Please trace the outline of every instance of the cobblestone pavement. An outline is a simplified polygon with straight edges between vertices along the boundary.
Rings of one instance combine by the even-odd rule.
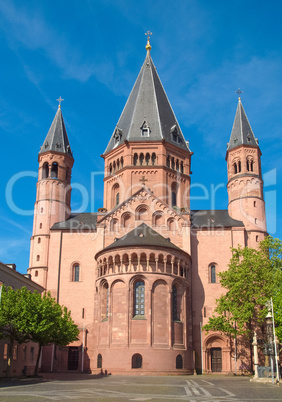
[[[99,376],[65,373],[67,374],[44,374],[42,378],[5,381],[0,380],[0,401],[39,401],[43,400],[56,401],[64,400],[85,401],[91,400],[96,401],[188,401],[192,402],[201,401],[205,402],[210,401],[216,402],[233,401],[282,401],[282,386],[250,382],[249,377],[216,376],[212,375],[208,376],[158,377],[138,376]]]

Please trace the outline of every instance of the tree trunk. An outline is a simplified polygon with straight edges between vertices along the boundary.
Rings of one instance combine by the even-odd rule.
[[[10,344],[8,344],[7,357],[7,361],[6,374],[6,378],[8,378],[10,377],[11,361],[12,356],[13,352],[14,341],[12,338],[10,341]]]
[[[251,373],[254,374],[253,363],[253,344],[252,346],[253,339],[251,339],[249,340],[250,350],[250,359]]]
[[[38,376],[38,370],[40,357],[42,348],[42,346],[40,343],[39,346],[38,354],[35,367],[34,372],[34,376]]]

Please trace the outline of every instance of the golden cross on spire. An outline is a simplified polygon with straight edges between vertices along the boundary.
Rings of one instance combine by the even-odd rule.
[[[148,31],[144,34],[147,36],[147,43],[146,47],[147,51],[150,51],[151,49],[150,41],[150,37],[152,34],[152,32]]]
[[[238,88],[238,90],[234,92],[237,93],[239,96],[238,100],[239,99],[240,100],[241,99],[240,95],[244,92],[240,90],[242,89]]]
[[[58,107],[61,108],[61,102],[64,100],[61,96],[57,99],[56,99],[59,103]]]

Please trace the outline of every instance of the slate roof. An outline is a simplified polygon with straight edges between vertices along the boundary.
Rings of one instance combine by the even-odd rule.
[[[62,114],[61,108],[59,107],[46,137],[42,146],[41,146],[39,154],[50,151],[54,151],[67,154],[72,156],[72,153],[64,122]]]
[[[244,227],[243,221],[236,220],[230,217],[227,210],[191,210],[191,220],[192,228],[211,228],[234,227]]]
[[[104,249],[103,251],[105,251],[116,248],[137,246],[138,247],[153,246],[169,248],[177,250],[182,250],[175,245],[158,233],[153,229],[144,223],[142,223],[137,227]]]
[[[104,155],[125,141],[159,141],[164,140],[177,146],[184,150],[189,151],[188,142],[186,142],[168,99],[150,55],[150,50],[147,50],[147,54],[143,65],[128,99],[107,147],[104,153]],[[149,127],[149,136],[142,136],[141,133],[143,124]],[[174,131],[177,137],[173,137],[172,131]]]
[[[97,213],[81,213],[79,214],[71,214],[70,218],[65,221],[58,222],[54,224],[51,228],[51,230],[60,230],[64,229],[71,230],[94,230],[96,229],[97,217]]]
[[[240,145],[258,146],[258,141],[255,137],[247,117],[240,98],[239,99],[235,117],[231,134],[230,140],[227,146],[227,150],[230,150]]]

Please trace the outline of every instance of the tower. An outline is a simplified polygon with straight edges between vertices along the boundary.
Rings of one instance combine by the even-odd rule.
[[[189,148],[189,144],[185,140],[150,55],[151,46],[148,37],[146,58],[122,113],[103,156],[105,163],[104,206],[108,211],[125,200],[137,191],[144,185],[149,188],[154,194],[170,206],[189,209],[190,205],[189,193],[190,189],[190,170],[192,153]]]
[[[51,126],[38,155],[39,168],[36,198],[34,213],[33,233],[31,238],[30,261],[28,272],[32,275],[32,279],[41,285],[46,287],[48,264],[50,229],[54,223],[66,220],[70,214],[70,207],[71,189],[70,185],[71,179],[71,172],[74,160],[72,154],[63,118],[60,103]]]
[[[247,117],[239,96],[238,104],[231,134],[230,140],[228,144],[226,157],[228,174],[228,180],[227,187],[229,200],[228,209],[229,215],[234,219],[242,220],[245,226],[247,235],[246,244],[250,247],[256,247],[266,234],[266,227],[265,206],[263,194],[263,184],[261,166],[261,152],[258,144],[258,140],[255,137]]]

